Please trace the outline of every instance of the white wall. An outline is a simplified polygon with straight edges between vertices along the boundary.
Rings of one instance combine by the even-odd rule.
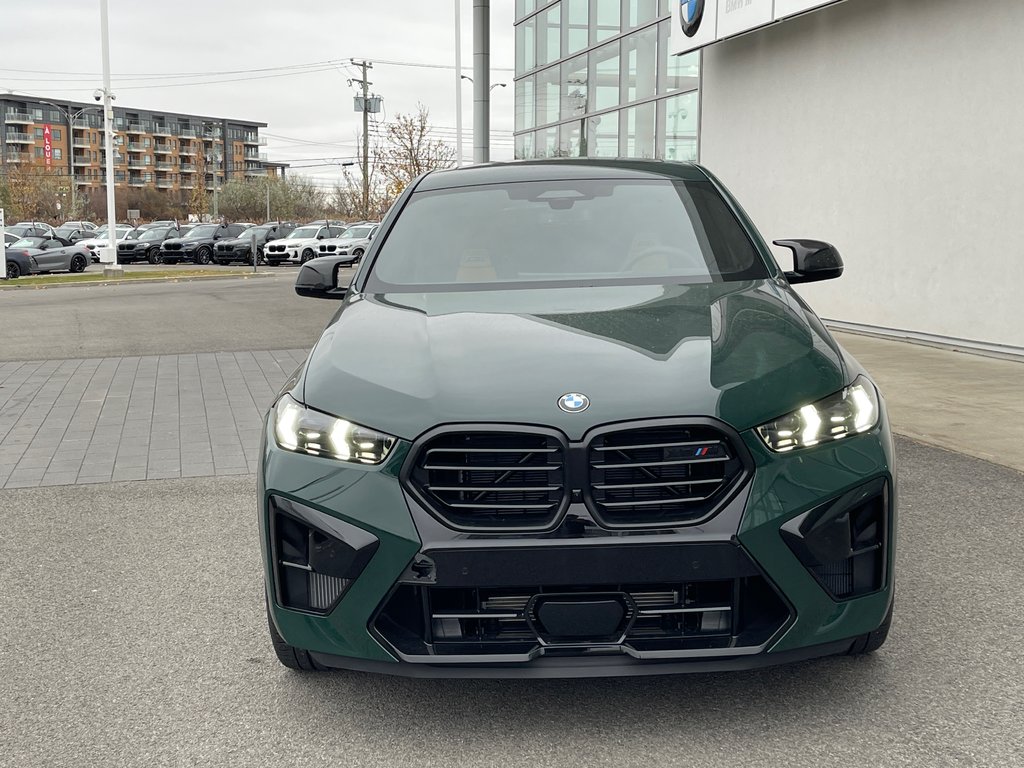
[[[704,49],[700,160],[734,192],[767,240],[804,236],[833,242],[845,258],[846,274],[838,280],[799,288],[823,318],[1024,348],[1024,3],[1014,0],[965,3],[960,0],[852,0]],[[788,269],[792,261],[779,250],[780,263]]]

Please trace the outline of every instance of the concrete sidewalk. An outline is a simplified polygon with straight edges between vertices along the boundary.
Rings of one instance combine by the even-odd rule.
[[[0,363],[0,488],[100,483],[114,481],[247,474],[255,472],[262,413],[290,372],[305,358],[305,349]],[[860,335],[840,334],[841,342],[874,374],[886,397],[894,430],[913,439],[1024,471],[1024,364]]]
[[[1024,363],[862,335],[836,333],[837,340],[874,375],[885,397],[894,431],[919,441],[976,457],[1024,472]]]

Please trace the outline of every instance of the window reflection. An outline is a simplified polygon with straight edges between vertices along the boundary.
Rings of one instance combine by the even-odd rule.
[[[695,161],[697,157],[697,120],[698,108],[696,91],[671,97],[665,100],[665,122],[661,129],[665,139],[664,159],[679,161]]]
[[[591,52],[589,87],[592,109],[596,111],[616,106],[619,102],[619,43],[616,41]]]
[[[623,62],[622,81],[622,102],[626,103],[653,96],[656,90],[657,58],[657,29],[653,26],[628,36],[623,40],[622,57]]]
[[[537,52],[536,61],[538,67],[557,61],[560,57],[561,51],[560,5],[556,4],[536,16],[537,22]]]
[[[592,17],[593,25],[591,39],[592,44],[600,42],[620,33],[620,18],[621,8],[619,0],[592,0]]]
[[[561,120],[582,116],[587,110],[588,60],[586,56],[581,56],[566,62],[562,66],[561,113]]]

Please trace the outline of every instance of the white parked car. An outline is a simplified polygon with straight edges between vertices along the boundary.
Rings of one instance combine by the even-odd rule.
[[[95,232],[96,237],[79,240],[76,244],[87,248],[92,254],[92,260],[94,264],[99,261],[98,249],[109,246],[109,240],[107,236],[107,226],[102,226]],[[116,225],[116,242],[121,242],[127,240],[137,239],[144,230],[135,228],[128,225]]]
[[[344,227],[338,226],[314,225],[305,225],[295,229],[285,238],[268,242],[264,248],[264,254],[268,264],[276,266],[288,261],[297,262],[305,262],[319,256],[318,248],[321,242],[325,240],[338,237],[344,231]]]
[[[351,263],[356,265],[368,248],[379,227],[376,223],[354,225],[345,230],[339,237],[325,240],[319,244],[318,256],[352,256]]]

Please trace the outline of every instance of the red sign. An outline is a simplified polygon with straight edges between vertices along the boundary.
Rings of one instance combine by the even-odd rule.
[[[49,124],[45,124],[43,133],[44,143],[44,152],[45,164],[47,168],[50,168],[52,163],[52,145],[51,140],[52,136],[51,127]]]

